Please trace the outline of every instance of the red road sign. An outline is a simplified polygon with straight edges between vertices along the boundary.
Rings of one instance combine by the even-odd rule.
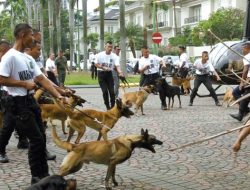
[[[152,35],[152,39],[153,43],[159,44],[162,40],[162,36],[161,33],[158,32],[154,32]]]

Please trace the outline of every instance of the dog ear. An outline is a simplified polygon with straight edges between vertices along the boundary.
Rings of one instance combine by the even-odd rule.
[[[116,104],[118,109],[122,109],[122,102],[121,98],[117,98],[116,100]]]
[[[131,108],[133,104],[132,103],[130,100],[127,100],[125,103],[126,107]]]
[[[144,129],[142,127],[141,131],[141,135],[144,136]]]
[[[144,135],[147,139],[149,135],[148,136],[148,131],[147,128]]]

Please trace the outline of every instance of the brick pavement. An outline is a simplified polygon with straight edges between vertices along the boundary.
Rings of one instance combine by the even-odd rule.
[[[178,108],[178,104],[177,97],[173,109],[165,111],[160,110],[160,101],[158,96],[150,95],[144,106],[144,111],[147,116],[133,117],[130,119],[123,118],[119,120],[114,129],[108,133],[110,138],[126,134],[138,134],[141,128],[146,128],[165,143],[161,146],[155,146],[156,154],[140,149],[136,149],[130,159],[117,167],[117,179],[119,186],[113,189],[120,190],[187,190],[220,190],[224,189],[233,190],[239,189],[246,190],[250,188],[250,138],[243,142],[241,150],[236,157],[232,151],[231,147],[237,136],[237,132],[233,133],[190,147],[172,152],[168,151],[168,149],[208,136],[239,126],[241,124],[230,118],[229,113],[237,113],[237,107],[230,108],[218,107],[215,106],[212,98],[196,98],[192,107],[188,107],[189,96],[182,96],[182,109]],[[27,150],[18,150],[16,147],[17,141],[13,136],[7,149],[7,152],[10,159],[10,163],[4,164],[0,164],[0,190],[15,190],[24,189],[30,184],[30,174],[27,159]],[[65,178],[77,178],[78,189],[84,189],[88,190],[95,189],[104,189],[103,184],[107,168],[106,166],[91,163],[88,165],[84,165],[82,169],[76,173],[68,176]],[[85,89],[77,89],[77,94],[81,95],[90,102],[84,107],[94,107],[104,110],[104,107],[100,88],[91,88]],[[61,162],[66,153],[65,151],[55,146],[50,137],[50,128],[48,131],[48,149],[57,155],[57,162],[49,161],[50,174],[57,173]],[[91,129],[87,129],[82,141],[89,141],[97,138],[97,132]],[[66,139],[58,127],[58,133],[60,137]],[[206,93],[203,87],[200,90],[201,93]],[[137,88],[132,88],[129,90],[134,90]]]

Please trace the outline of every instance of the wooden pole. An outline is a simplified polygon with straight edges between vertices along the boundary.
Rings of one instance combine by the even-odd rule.
[[[246,127],[249,127],[250,125],[250,124],[248,124],[238,127],[228,130],[225,131],[218,134],[217,134],[210,136],[207,137],[193,142],[185,144],[175,148],[169,149],[169,151],[173,151],[187,147],[197,144],[199,144],[206,141],[213,139],[226,134],[242,129]]]

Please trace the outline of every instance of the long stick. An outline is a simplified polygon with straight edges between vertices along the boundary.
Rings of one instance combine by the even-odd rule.
[[[244,82],[250,85],[250,83],[242,78],[243,77],[238,76],[238,74],[234,72],[233,68],[231,71],[237,78],[238,78]]]
[[[234,50],[225,43],[215,34],[210,30],[212,29],[208,29],[208,33],[209,32],[217,39],[226,47],[231,51],[233,52],[242,58],[248,61],[248,62],[250,61],[243,56],[243,55],[238,52]]]
[[[230,105],[230,107],[236,104],[241,101],[250,97],[250,93],[247,94],[241,97],[235,101]]]
[[[184,148],[190,146],[197,144],[199,144],[203,142],[207,141],[211,139],[213,139],[226,134],[236,131],[243,128],[248,127],[250,126],[250,124],[247,124],[242,126],[229,130],[227,130],[218,134],[207,137],[203,139],[198,140],[190,143],[185,144],[175,148],[169,149],[169,151],[173,151]]]

